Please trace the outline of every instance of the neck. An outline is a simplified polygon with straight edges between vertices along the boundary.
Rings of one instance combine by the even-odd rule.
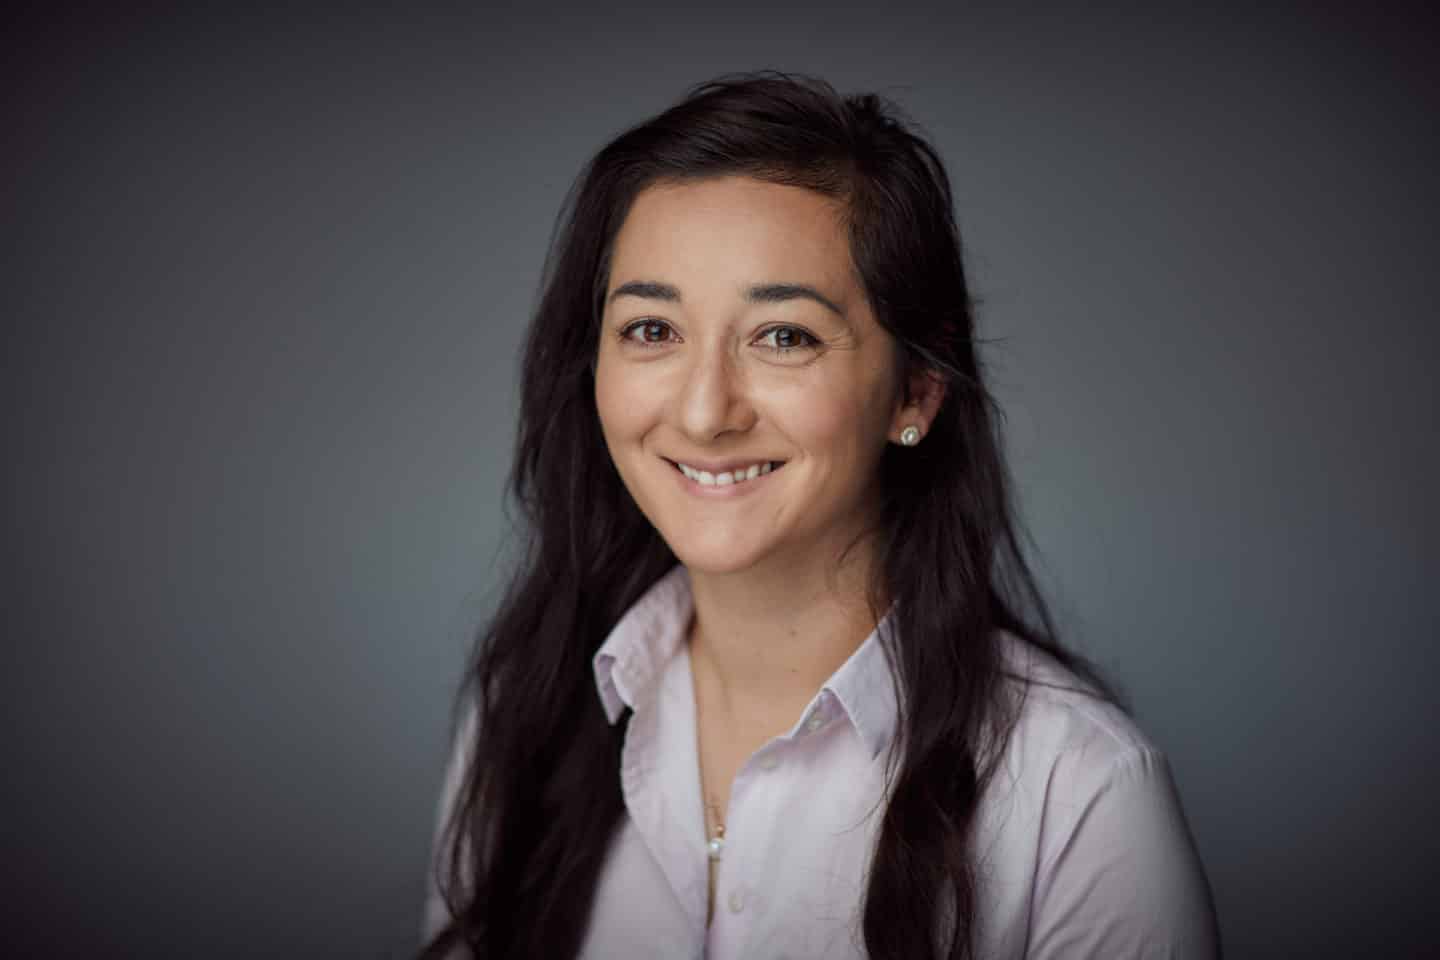
[[[737,732],[769,737],[788,729],[824,682],[840,667],[874,629],[874,619],[866,601],[873,558],[872,540],[867,539],[855,547],[843,562],[800,564],[779,559],[761,568],[719,574],[690,570],[695,613],[690,630],[690,651],[695,678]]]

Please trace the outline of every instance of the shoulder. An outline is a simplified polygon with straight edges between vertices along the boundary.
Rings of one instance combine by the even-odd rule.
[[[1219,939],[1208,882],[1187,823],[1166,755],[1127,713],[1046,652],[1012,635],[1002,634],[999,647],[1007,676],[1002,693],[1014,721],[986,789],[983,842],[1000,871],[1018,870],[1009,880],[1025,905],[1021,910],[1033,956],[1145,956],[1160,944],[1174,956],[1214,956]]]
[[[452,852],[450,844],[457,826],[454,817],[466,776],[472,763],[479,720],[479,708],[473,697],[465,696],[457,703],[457,714],[452,720],[451,742],[443,770],[441,788],[436,806],[431,836],[430,860],[421,925],[423,942],[428,943],[453,919],[442,884],[449,879]],[[463,950],[450,955],[457,957],[468,956]]]
[[[1167,757],[1159,746],[1124,709],[1044,650],[1012,634],[1000,632],[997,641],[1003,677],[989,731],[991,752],[981,755],[993,763],[992,779],[987,788],[992,800],[1018,815],[1013,825],[1026,824],[1038,833],[1042,857],[1060,848],[1096,804],[1171,804],[1174,790]]]
[[[1014,720],[1005,747],[1005,764],[1018,774],[1028,769],[1048,769],[1063,758],[1095,772],[1148,756],[1163,756],[1161,750],[1128,713],[1046,651],[1009,632],[998,631],[995,638],[1003,676],[998,698],[1004,712],[1000,720]]]

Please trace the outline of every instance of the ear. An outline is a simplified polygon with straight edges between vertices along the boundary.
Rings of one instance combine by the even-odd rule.
[[[941,406],[946,394],[946,384],[933,370],[918,366],[908,377],[892,418],[888,435],[889,441],[902,445],[905,430],[912,426],[918,431],[920,440],[927,434]]]

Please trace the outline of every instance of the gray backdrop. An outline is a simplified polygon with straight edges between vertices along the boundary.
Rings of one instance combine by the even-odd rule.
[[[992,371],[1040,570],[1070,641],[1109,669],[1172,760],[1234,957],[1405,952],[1432,938],[1428,887],[1440,847],[1430,821],[1438,737],[1428,684],[1437,667],[1436,236],[1434,22],[1409,13],[1080,13],[921,7],[595,11],[529,2],[520,13],[489,9],[258,13],[32,14],[11,22],[4,36],[4,571],[4,943],[18,952],[400,957],[413,945],[452,692],[471,632],[495,599],[504,528],[500,499],[512,432],[517,351],[554,216],[574,174],[600,143],[715,73],[766,66],[820,73],[844,90],[895,96],[934,137],[951,168]]]

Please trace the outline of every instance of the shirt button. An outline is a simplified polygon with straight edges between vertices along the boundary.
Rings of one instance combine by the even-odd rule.
[[[806,728],[811,732],[818,731],[825,723],[825,716],[818,710],[813,712],[806,722]]]
[[[741,889],[737,889],[731,892],[728,902],[729,907],[732,913],[740,913],[744,907],[744,894]]]
[[[768,753],[760,758],[759,764],[762,769],[767,771],[774,770],[778,765],[778,757],[772,753]]]

